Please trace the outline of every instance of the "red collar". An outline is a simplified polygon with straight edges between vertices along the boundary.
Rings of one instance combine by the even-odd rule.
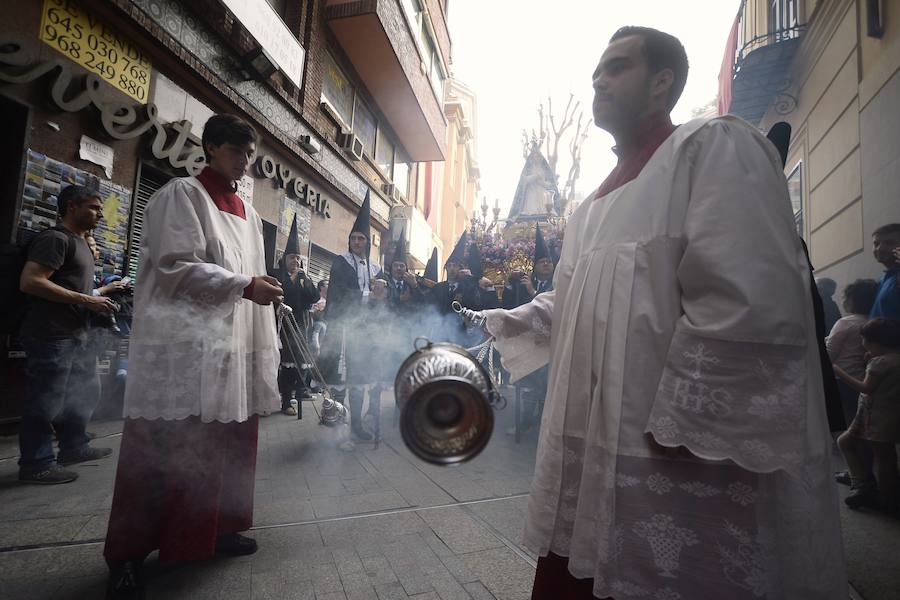
[[[644,118],[633,133],[627,139],[622,141],[611,149],[621,160],[626,160],[650,146],[656,149],[675,129],[668,114],[664,112],[656,112]]]
[[[600,198],[636,178],[659,147],[677,128],[672,123],[668,114],[664,112],[657,112],[645,118],[639,125],[633,136],[628,140],[613,148],[618,158],[617,165],[590,198]]]
[[[237,186],[235,182],[229,180],[209,167],[205,167],[196,177],[206,190],[217,207],[221,211],[246,219],[244,203],[236,193]]]

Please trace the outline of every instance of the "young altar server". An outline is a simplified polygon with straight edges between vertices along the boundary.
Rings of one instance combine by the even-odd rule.
[[[140,566],[146,556],[158,548],[161,561],[200,560],[219,555],[241,555],[256,552],[256,541],[238,534],[251,527],[259,414],[268,414],[280,408],[276,379],[279,356],[273,310],[268,305],[284,294],[276,279],[266,276],[261,220],[253,208],[236,194],[236,183],[245,173],[255,152],[256,134],[252,127],[239,117],[224,114],[209,118],[201,138],[208,165],[198,176],[171,180],[151,198],[146,207],[137,281],[124,410],[125,422],[104,554],[111,570],[107,597],[131,597],[141,591]]]

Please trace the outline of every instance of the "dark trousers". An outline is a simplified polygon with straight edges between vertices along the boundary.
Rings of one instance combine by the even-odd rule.
[[[52,422],[56,421],[62,425],[59,442],[59,455],[74,455],[86,448],[89,440],[85,430],[99,399],[99,380],[96,373],[96,350],[86,339],[76,338],[54,339],[37,339],[23,336],[20,341],[27,354],[26,373],[26,403],[19,430],[20,457],[19,464],[22,472],[37,472],[55,463]]]
[[[520,379],[515,385],[522,387],[522,404],[521,427],[528,429],[536,423],[540,423],[548,386],[549,367],[545,366]]]
[[[308,387],[306,381],[306,373],[300,370],[297,366],[287,367],[283,365],[279,368],[278,377],[278,387],[281,395],[282,407],[283,410],[290,407],[290,399],[295,396],[299,403]]]
[[[351,426],[355,429],[361,427],[362,423],[362,414],[365,395],[365,388],[358,386],[348,386],[349,392],[349,408],[351,415]],[[380,407],[382,388],[378,385],[372,385],[369,390],[369,398],[367,414],[372,416],[374,420],[373,424],[376,429],[380,429]]]

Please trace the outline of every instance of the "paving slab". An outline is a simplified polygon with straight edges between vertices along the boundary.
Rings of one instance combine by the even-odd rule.
[[[377,594],[374,586],[365,572],[361,570],[351,573],[341,574],[341,579],[344,591],[349,600],[377,600]]]
[[[473,600],[496,600],[496,598],[481,582],[477,581],[471,583],[465,584],[464,587],[469,594],[471,595]]]
[[[502,542],[486,528],[481,525],[460,507],[453,507],[445,509],[421,511],[417,512],[435,533],[447,546],[453,553],[465,553],[503,546]]]
[[[518,555],[508,548],[504,547],[464,554],[460,558],[473,573],[477,575],[484,587],[499,600],[528,600],[531,596],[531,592],[534,575],[534,567],[527,563]]]
[[[297,569],[286,568],[272,571],[259,572],[255,569],[251,569],[251,590],[250,599],[255,600],[315,600],[315,593],[308,579],[298,578]]]
[[[378,600],[407,600],[408,596],[402,587],[398,582],[389,582],[391,583],[386,583],[375,585],[375,589]]]
[[[90,514],[81,516],[26,519],[0,522],[0,548],[50,543],[73,540],[93,518]]]

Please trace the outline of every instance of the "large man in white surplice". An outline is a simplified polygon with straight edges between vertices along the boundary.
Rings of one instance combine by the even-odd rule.
[[[593,76],[595,123],[614,134],[619,161],[611,176],[570,218],[552,291],[517,309],[485,311],[488,331],[496,337],[505,365],[516,379],[550,360],[549,383],[524,541],[540,554],[533,598],[651,598],[655,600],[692,600],[701,598],[846,599],[847,591],[834,485],[830,480],[830,438],[826,422],[806,259],[794,227],[786,185],[776,149],[749,124],[732,117],[693,121],[675,128],[668,117],[687,79],[687,60],[679,40],[655,30],[627,27],[614,35]]]

